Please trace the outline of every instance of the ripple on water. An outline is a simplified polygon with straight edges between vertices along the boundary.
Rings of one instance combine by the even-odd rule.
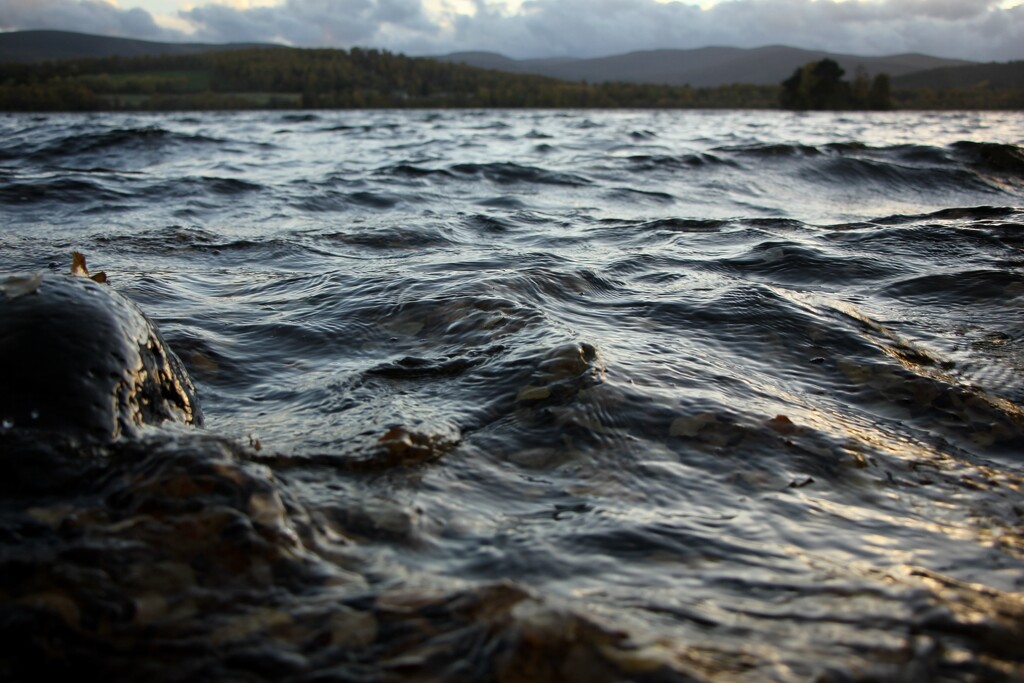
[[[66,270],[66,252],[76,248],[155,319],[197,383],[208,432],[154,431],[88,451],[64,441],[45,442],[0,425],[0,450],[9,456],[0,526],[0,640],[0,669],[27,679],[44,673],[177,680],[823,680],[1014,680],[1024,675],[1016,645],[1022,638],[1020,496],[1024,429],[1020,297],[1024,294],[1019,117],[979,113],[988,128],[966,128],[961,114],[884,113],[871,120],[832,113],[516,112],[332,112],[9,118],[0,121],[1,198],[9,209],[0,263],[5,271]]]

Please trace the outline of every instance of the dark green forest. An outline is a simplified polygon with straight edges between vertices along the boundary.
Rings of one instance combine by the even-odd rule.
[[[810,62],[795,70],[791,77],[782,82],[779,102],[783,108],[799,110],[887,110],[892,108],[891,89],[891,77],[881,72],[870,79],[865,72],[858,73],[853,83],[843,79],[844,71],[833,59],[823,59],[815,62]]]
[[[797,108],[818,108],[784,100],[787,86],[737,84],[710,88],[701,88],[622,83],[593,84],[566,82],[544,77],[484,70],[425,58],[413,58],[374,49],[318,49],[264,48],[227,52],[123,58],[114,57],[29,64],[17,63],[0,64],[0,111],[195,110],[238,109],[441,108],[775,108],[781,105]],[[828,108],[1024,108],[1024,91],[969,88],[942,90],[921,88],[892,91],[885,107],[829,103]],[[865,86],[860,78],[848,87],[852,93],[864,91],[870,100],[880,86],[877,78]]]
[[[323,50],[276,48],[189,55],[125,58],[116,57],[31,64],[0,64],[0,110],[15,111],[93,110],[164,110],[278,108],[437,108],[441,107],[608,108],[631,107],[696,108],[760,108],[776,106],[777,90],[774,86],[735,85],[716,88],[696,88],[650,85],[569,83],[545,77],[503,73],[369,49]]]
[[[870,77],[860,69],[851,81],[844,79],[845,71],[832,58],[810,62],[794,70],[793,74],[781,84],[779,91],[779,104],[783,109],[802,110],[870,110],[881,111],[894,109],[921,110],[985,109],[996,110],[1024,110],[1024,88],[985,83],[973,86],[943,87],[896,87],[888,74],[882,73]],[[983,66],[987,73],[992,70],[992,66]]]

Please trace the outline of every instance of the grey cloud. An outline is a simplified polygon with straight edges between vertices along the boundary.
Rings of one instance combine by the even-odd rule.
[[[431,33],[435,29],[427,20],[419,0],[288,0],[281,5],[248,9],[236,9],[220,5],[205,5],[178,13],[197,27],[197,37],[202,40],[221,41],[281,41],[300,46],[328,46],[381,45],[395,26],[408,32]]]
[[[705,10],[686,3],[657,3],[652,0],[532,0],[524,4],[522,14],[506,17],[491,11],[460,17],[449,50],[488,49],[519,57],[568,55],[595,56],[662,47],[688,48],[715,45],[750,47],[777,44],[863,54],[890,54],[902,52],[922,52],[942,56],[989,60],[1024,59],[1024,5],[1002,10],[996,0],[889,0],[885,2],[835,2],[831,0],[728,0]]]
[[[490,50],[514,57],[599,56],[652,48],[690,48],[714,45],[745,47],[780,44],[859,54],[887,54],[910,52],[983,60],[1024,59],[1024,5],[1004,10],[998,0],[755,0],[726,0],[706,10],[684,2],[659,3],[654,0],[527,0],[519,13],[508,14],[497,0],[473,0],[477,12],[452,16],[444,27],[433,23],[422,7],[424,0],[285,0],[279,5],[239,9],[202,0],[195,8],[178,14],[196,28],[192,37],[159,27],[148,13],[139,9],[126,10],[95,0],[0,0],[0,29],[59,28],[102,34],[169,40],[189,39],[216,42],[283,42],[299,46],[378,47],[411,54],[439,54],[462,50]]]
[[[0,30],[31,29],[69,30],[96,34],[155,40],[181,40],[186,37],[180,32],[165,29],[156,24],[152,16],[143,9],[136,8],[124,10],[103,2],[64,0],[0,0]]]
[[[421,2],[417,0],[379,0],[375,9],[377,18],[384,21],[402,25],[426,25],[426,18],[423,12]]]
[[[926,16],[939,19],[960,20],[973,18],[983,14],[992,7],[999,4],[999,0],[890,0],[887,6],[892,8],[897,13],[903,15],[910,13],[919,16]]]
[[[313,45],[332,42],[338,37],[332,35],[316,21],[285,15],[279,15],[270,8],[259,8],[242,11],[219,5],[205,5],[179,14],[197,27],[195,38],[202,41],[215,42],[258,42],[281,41],[299,45]]]

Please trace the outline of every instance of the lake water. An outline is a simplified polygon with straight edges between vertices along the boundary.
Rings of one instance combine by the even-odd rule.
[[[115,446],[79,486],[7,501],[1,509],[0,674],[98,672],[118,680],[368,681],[383,680],[977,681],[1024,679],[1024,120],[1020,113],[875,113],[504,111],[362,112],[6,116],[0,119],[0,272],[67,271],[74,249],[154,319],[195,380],[207,422],[203,433],[167,432]]]

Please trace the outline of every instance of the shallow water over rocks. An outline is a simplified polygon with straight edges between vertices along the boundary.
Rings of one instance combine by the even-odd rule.
[[[1016,114],[788,114],[773,112],[357,112],[8,117],[0,119],[1,272],[65,271],[75,249],[154,320],[197,384],[207,428],[153,427],[113,443],[87,445],[0,428],[7,463],[0,519],[0,675],[72,674],[84,667],[120,680],[878,680],[1016,680],[1024,677],[1022,454],[1024,450],[1024,124]]]

